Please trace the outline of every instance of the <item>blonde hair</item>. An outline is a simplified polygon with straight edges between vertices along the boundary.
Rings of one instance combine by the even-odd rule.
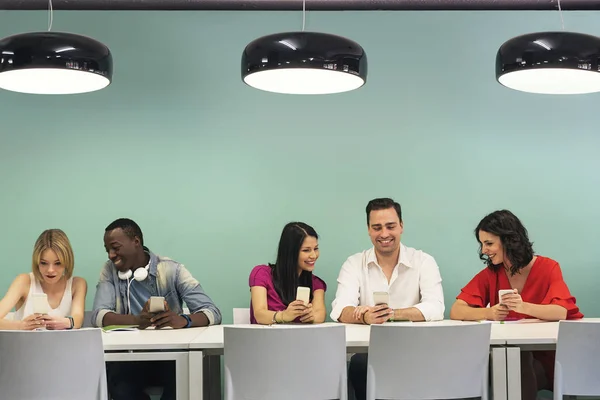
[[[66,234],[61,229],[48,229],[43,232],[36,241],[34,247],[32,259],[32,271],[37,280],[43,281],[43,278],[39,270],[39,265],[42,253],[49,249],[54,251],[61,263],[65,268],[64,276],[67,280],[72,277],[74,266],[74,254],[69,240]]]

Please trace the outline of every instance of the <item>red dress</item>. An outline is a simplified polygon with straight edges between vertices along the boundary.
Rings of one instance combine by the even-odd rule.
[[[566,320],[584,318],[576,304],[576,299],[571,294],[563,278],[559,263],[544,256],[537,256],[520,294],[524,302],[542,305],[554,304],[564,307],[567,311]],[[471,306],[478,307],[494,306],[499,303],[498,290],[505,289],[512,289],[504,268],[500,267],[496,271],[486,268],[477,274],[461,291],[457,298],[464,301]],[[543,365],[550,384],[553,384],[555,351],[537,351],[532,353]],[[510,311],[506,319],[516,320],[526,318],[536,318],[531,316]]]

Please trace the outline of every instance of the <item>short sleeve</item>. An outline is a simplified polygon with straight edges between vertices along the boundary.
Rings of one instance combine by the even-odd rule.
[[[567,319],[574,319],[583,318],[583,315],[576,304],[576,299],[571,294],[563,278],[561,268],[557,262],[552,268],[550,275],[550,283],[548,291],[541,304],[552,304],[561,306],[567,310]]]
[[[267,288],[271,287],[272,279],[271,268],[266,265],[260,265],[255,267],[254,267],[250,274],[249,279],[249,286],[252,287],[257,286],[261,286]]]
[[[314,275],[312,277],[312,281],[313,291],[320,290],[322,290],[326,292],[327,288],[327,286],[325,282],[320,278]]]
[[[464,301],[469,305],[473,307],[479,307],[484,308],[490,303],[489,294],[489,271],[485,269],[477,274],[466,286],[462,288],[460,293],[456,298]]]

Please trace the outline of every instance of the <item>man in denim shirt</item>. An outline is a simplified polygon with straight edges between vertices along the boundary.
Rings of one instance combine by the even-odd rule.
[[[156,255],[144,246],[141,229],[133,220],[122,218],[113,222],[105,229],[104,242],[109,259],[103,267],[96,290],[91,323],[98,327],[113,325],[138,325],[141,330],[151,326],[158,328],[170,327],[176,329],[220,324],[222,317],[219,310],[205,293],[199,283],[184,266],[168,258]],[[113,400],[122,400],[150,399],[144,392],[146,386],[164,385],[162,400],[175,399],[175,374],[173,362],[118,362],[107,363],[109,391]],[[149,313],[149,296],[161,296],[165,298],[165,312]],[[183,301],[190,310],[190,314],[183,314]]]

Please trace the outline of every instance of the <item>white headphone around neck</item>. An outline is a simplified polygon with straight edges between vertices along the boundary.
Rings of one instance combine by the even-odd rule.
[[[133,275],[133,278],[137,281],[142,281],[146,279],[147,278],[149,269],[149,265],[146,266],[142,268],[137,268],[134,273],[130,269],[125,272],[118,271],[118,275],[119,279],[123,280],[127,280],[131,278]]]
[[[128,280],[127,291],[127,313],[131,315],[130,296],[130,287],[133,280],[129,280],[133,275],[133,279],[137,281],[142,281],[146,279],[148,275],[149,268],[149,264],[142,268],[137,268],[134,273],[130,269],[125,272],[118,271],[118,275],[119,279],[124,280]]]

